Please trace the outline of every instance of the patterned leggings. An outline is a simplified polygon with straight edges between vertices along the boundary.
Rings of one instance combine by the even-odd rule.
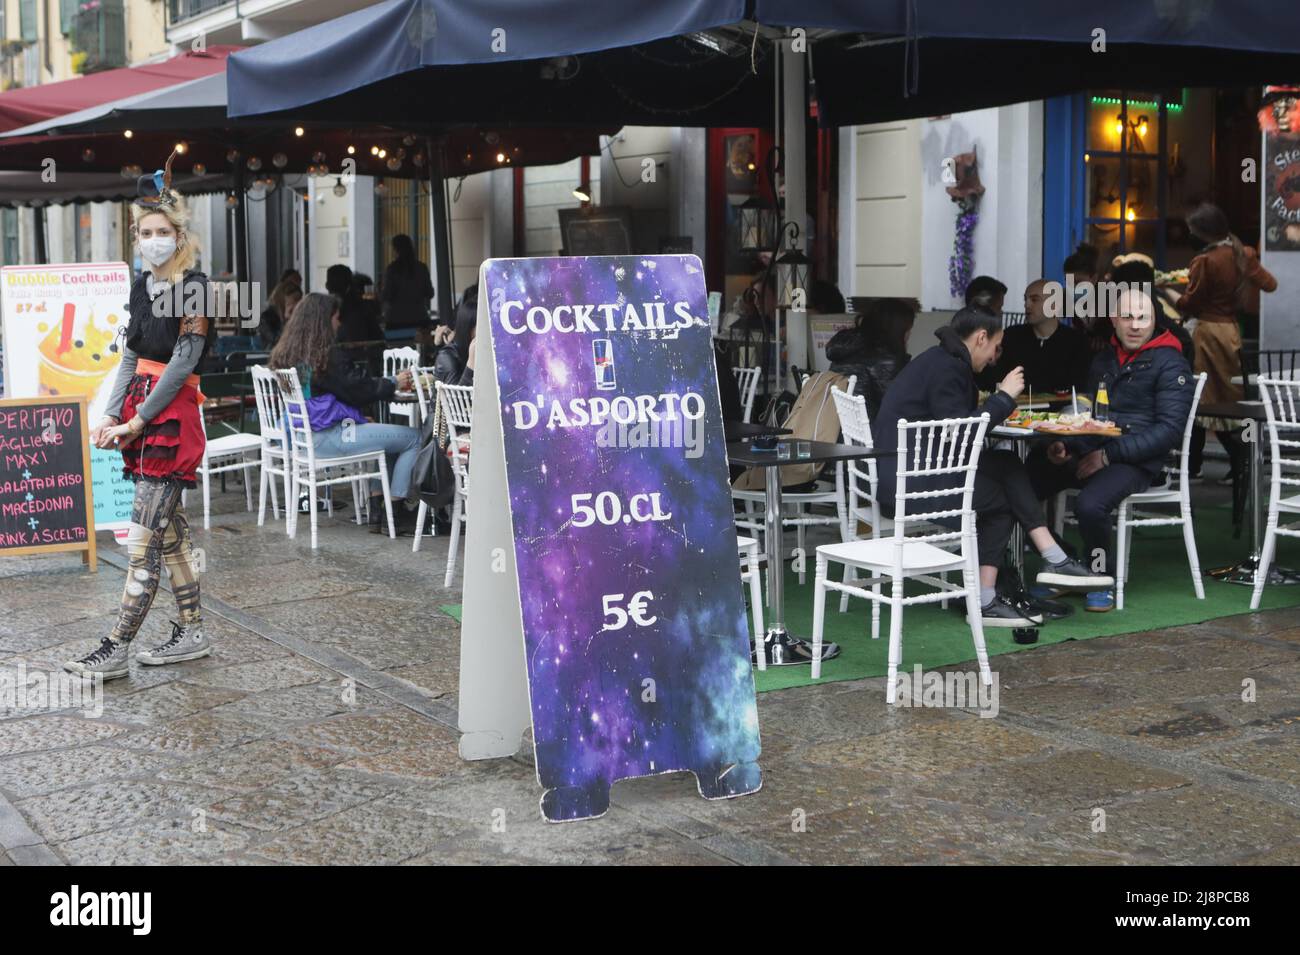
[[[131,524],[127,542],[129,561],[128,574],[118,619],[110,635],[115,642],[128,643],[135,637],[153,602],[165,564],[168,572],[182,625],[196,624],[201,621],[200,590],[191,545],[188,523],[180,505],[183,488],[178,481],[139,480],[136,485]]]

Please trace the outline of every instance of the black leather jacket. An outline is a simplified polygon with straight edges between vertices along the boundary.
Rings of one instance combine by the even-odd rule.
[[[854,392],[864,397],[868,412],[873,422],[878,414],[886,389],[910,359],[909,355],[870,343],[861,329],[854,327],[839,330],[831,339],[826,348],[827,359],[830,363],[830,371],[841,374],[858,376]]]

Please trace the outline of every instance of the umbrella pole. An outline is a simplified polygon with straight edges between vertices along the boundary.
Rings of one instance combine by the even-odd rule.
[[[449,211],[447,207],[442,143],[431,136],[427,138],[430,195],[432,207],[435,292],[440,324],[454,325],[454,293],[449,241]]]
[[[242,284],[248,280],[248,265],[247,256],[248,248],[247,215],[244,185],[245,180],[243,156],[241,152],[236,161],[233,173],[233,184],[236,201],[235,210],[235,266],[236,280]]]

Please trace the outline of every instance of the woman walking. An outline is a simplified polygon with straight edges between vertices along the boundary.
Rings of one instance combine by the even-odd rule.
[[[132,207],[133,232],[141,258],[148,266],[132,285],[121,360],[103,419],[90,433],[95,447],[121,449],[125,473],[136,483],[127,544],[129,564],[118,620],[96,651],[64,664],[65,670],[107,680],[128,676],[131,645],[154,601],[164,564],[168,570],[179,617],[168,640],[135,656],[138,662],[148,665],[168,664],[208,656],[212,648],[202,629],[200,591],[193,560],[187,520],[181,508],[182,490],[195,487],[195,467],[201,463],[206,443],[201,415],[202,396],[196,371],[215,338],[215,328],[206,315],[207,277],[195,269],[198,249],[187,231],[188,212],[180,196],[170,189],[172,154],[158,184],[158,195],[138,199]]]
[[[1175,304],[1180,313],[1198,319],[1193,334],[1196,373],[1209,373],[1201,400],[1207,403],[1236,402],[1244,398],[1243,386],[1232,382],[1233,377],[1243,375],[1240,357],[1242,342],[1237,318],[1244,297],[1251,287],[1270,293],[1277,288],[1277,280],[1263,268],[1255,254],[1231,232],[1225,215],[1215,204],[1203,203],[1188,216],[1186,223],[1191,234],[1206,245],[1190,264],[1187,290]],[[1199,473],[1206,430],[1213,430],[1228,453],[1233,476],[1241,474],[1247,460],[1235,420],[1198,416],[1189,466],[1194,473]]]

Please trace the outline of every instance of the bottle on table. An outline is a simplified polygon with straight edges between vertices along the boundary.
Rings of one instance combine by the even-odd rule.
[[[1105,382],[1101,382],[1098,387],[1094,404],[1093,413],[1094,419],[1098,421],[1107,421],[1109,409],[1108,394]]]

